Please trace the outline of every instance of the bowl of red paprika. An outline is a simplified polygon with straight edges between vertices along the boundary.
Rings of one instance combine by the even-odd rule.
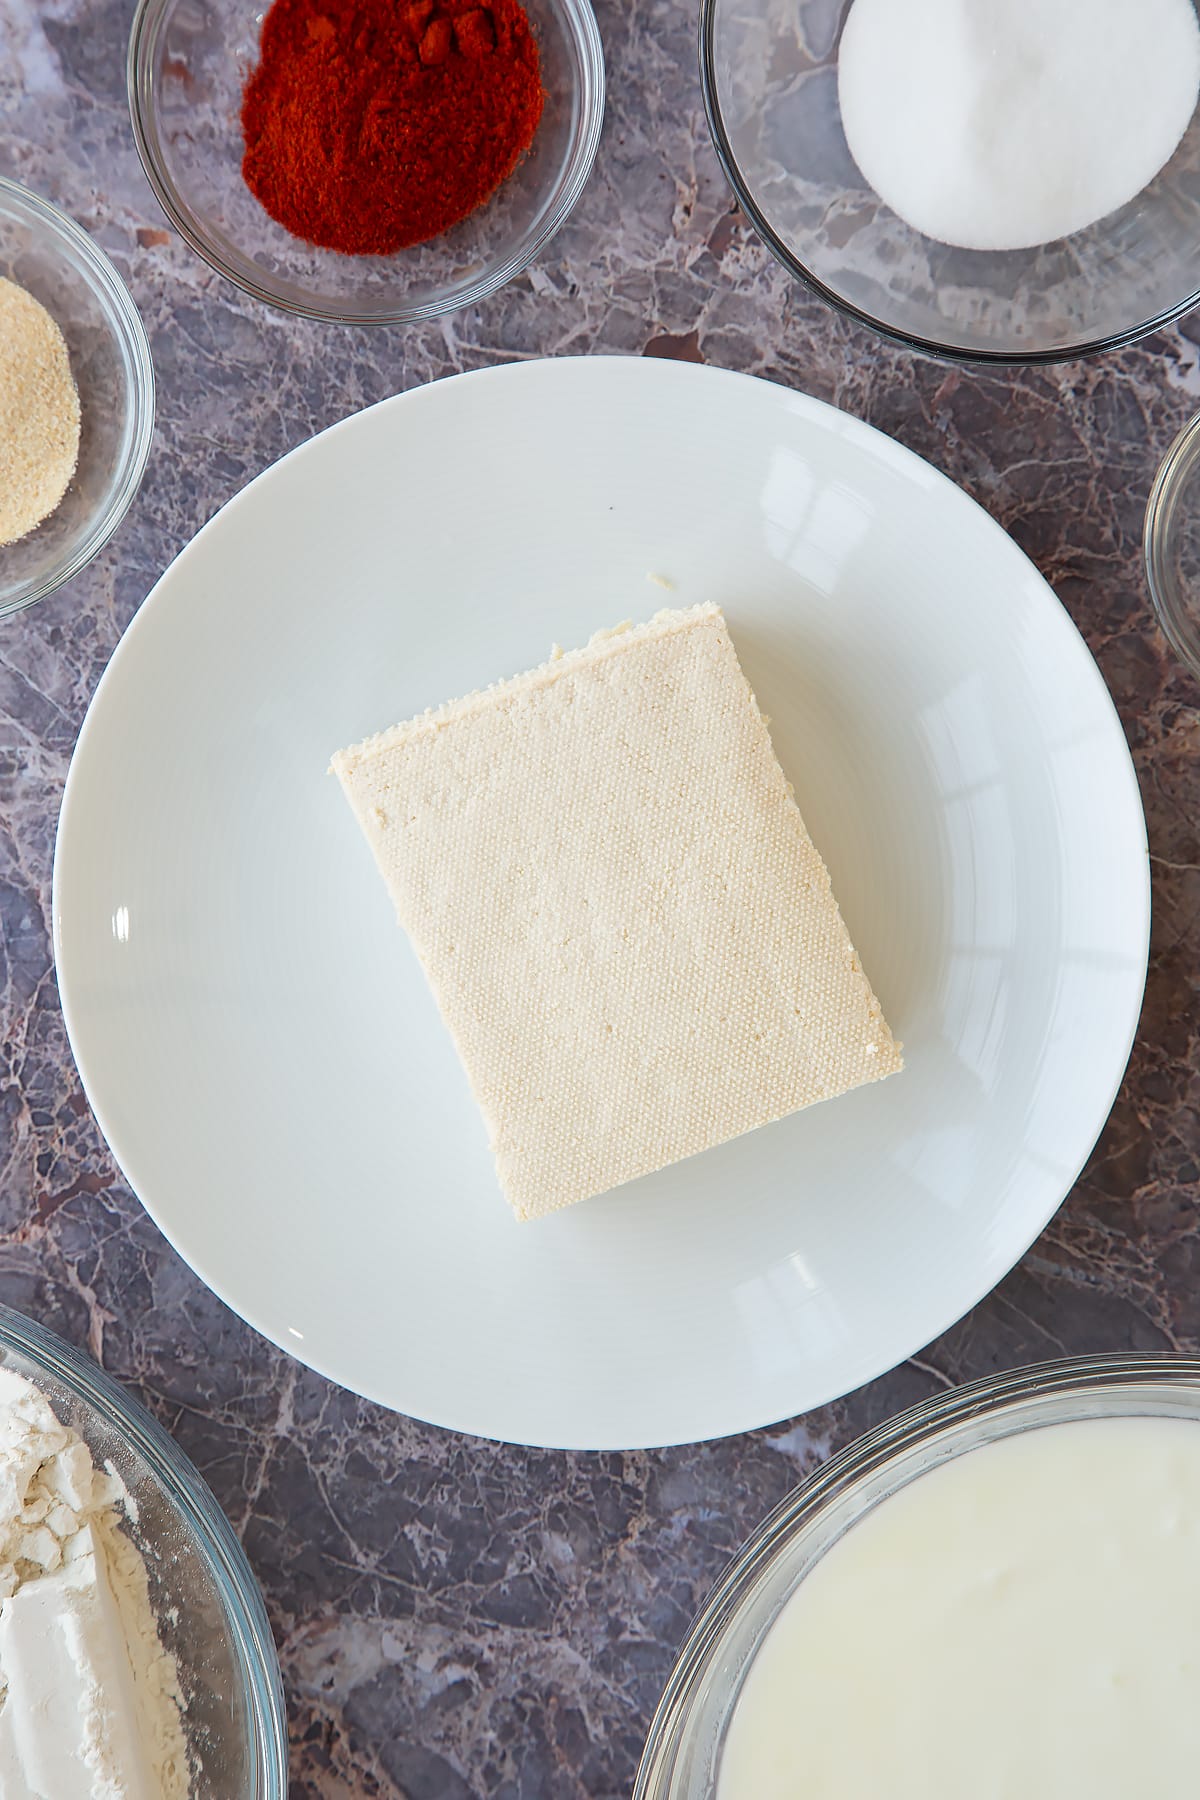
[[[597,150],[604,105],[604,56],[590,0],[271,0],[264,13],[241,0],[138,0],[127,61],[130,108],[139,155],[160,202],[177,230],[212,267],[256,298],[294,314],[346,323],[419,322],[473,304],[516,276],[538,256],[569,216],[587,180]]]

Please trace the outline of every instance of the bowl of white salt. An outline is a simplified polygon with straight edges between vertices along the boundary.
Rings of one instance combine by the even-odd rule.
[[[1200,303],[1200,27],[1195,0],[701,0],[700,71],[714,144],[742,209],[783,266],[831,305],[893,339],[935,355],[975,362],[1032,363],[1067,359],[1130,343]]]
[[[149,454],[154,424],[154,381],[150,349],[139,313],[111,262],[75,221],[18,183],[0,177],[0,618],[46,597],[83,568],[112,537],[138,490]]]

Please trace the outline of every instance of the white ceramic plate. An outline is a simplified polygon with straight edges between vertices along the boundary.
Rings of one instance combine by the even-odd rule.
[[[1125,1067],[1140,1006],[1148,947],[1148,871],[1143,816],[1124,738],[1095,665],[1051,591],[999,527],[942,476],[880,434],[810,399],[746,377],[658,361],[587,359],[513,365],[452,379],[383,403],[309,442],[249,486],[179,556],[133,622],[99,685],[69,773],[55,862],[55,940],[64,1011],[86,1090],[118,1163],[158,1224],[204,1280],[260,1331],[337,1382],[418,1417],[489,1436],[552,1446],[625,1447],[701,1439],[792,1416],[854,1388],[918,1349],[973,1305],[1021,1256],[1070,1188],[1106,1117]],[[418,967],[327,762],[335,747],[581,642],[600,626],[703,600],[719,600],[863,959],[908,1057],[905,1072],[544,1221],[514,1224],[495,1183],[481,1120]]]

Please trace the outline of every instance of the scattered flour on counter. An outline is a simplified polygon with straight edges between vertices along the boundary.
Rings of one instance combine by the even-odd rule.
[[[1045,244],[1083,229],[1134,199],[1170,159],[1189,125],[1200,94],[1200,26],[1191,0],[854,0],[843,30],[838,63],[839,100],[847,143],[863,177],[892,210],[917,230],[947,244],[982,250],[1011,250]]]
[[[61,1423],[35,1385],[0,1368],[0,1800],[188,1800],[189,1778],[176,1664],[159,1639],[143,1558],[120,1524],[119,1510],[129,1499],[116,1473],[97,1471],[88,1447],[75,1431]]]

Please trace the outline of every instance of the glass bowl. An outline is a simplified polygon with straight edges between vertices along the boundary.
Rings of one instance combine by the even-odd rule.
[[[1200,1356],[1126,1354],[1100,1358],[1072,1358],[1039,1365],[964,1386],[927,1401],[871,1431],[834,1458],[784,1500],[751,1537],[720,1578],[690,1630],[652,1722],[632,1800],[714,1800],[722,1745],[748,1668],[772,1625],[809,1570],[844,1533],[876,1505],[926,1471],[979,1446],[1041,1426],[1103,1417],[1160,1416],[1200,1421]]]
[[[1006,252],[970,251],[939,244],[905,224],[866,185],[852,160],[841,125],[837,92],[837,47],[851,0],[701,0],[700,59],[705,108],[716,149],[740,206],[776,257],[792,274],[831,305],[896,341],[936,355],[975,362],[1034,363],[1064,359],[1126,344],[1164,325],[1200,302],[1200,112],[1195,116],[1171,162],[1136,199],[1083,232],[1036,249]]]
[[[1147,505],[1143,544],[1148,586],[1158,620],[1170,644],[1195,678],[1200,682],[1200,414],[1186,425],[1173,442],[1158,471]]]
[[[81,570],[114,533],[139,487],[150,450],[154,421],[154,380],[150,349],[138,311],[111,263],[72,219],[19,184],[0,177],[0,274],[26,289],[46,308],[63,332],[80,398],[81,428],[78,467],[58,508],[26,537],[0,548],[0,618],[34,604]]]
[[[0,1305],[0,1363],[41,1388],[61,1420],[84,1437],[98,1466],[110,1462],[136,1504],[137,1519],[126,1526],[145,1559],[163,1643],[176,1657],[186,1702],[185,1731],[195,1766],[189,1800],[283,1800],[287,1790],[286,1720],[278,1659],[260,1592],[232,1528],[195,1468],[150,1416],[90,1359],[46,1329]]]
[[[165,212],[185,239],[213,268],[255,297],[289,312],[323,320],[365,324],[412,322],[435,317],[479,301],[526,268],[566,221],[584,188],[598,145],[604,105],[604,64],[598,29],[588,0],[524,0],[538,43],[547,102],[530,150],[489,201],[456,227],[430,242],[384,257],[350,256],[306,244],[271,219],[242,181],[240,108],[244,85],[257,60],[262,10],[240,0],[140,0],[133,22],[128,57],[128,91],[135,138],[146,173]]]

